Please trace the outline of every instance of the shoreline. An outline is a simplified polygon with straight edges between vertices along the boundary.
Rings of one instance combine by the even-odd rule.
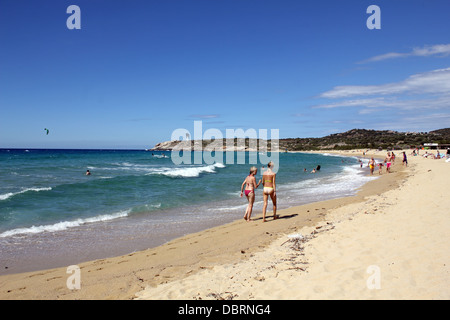
[[[450,254],[448,250],[450,218],[447,211],[450,201],[445,192],[450,166],[443,160],[426,159],[420,156],[409,158],[408,170],[404,170],[400,160],[393,165],[400,174],[394,182],[385,180],[384,186],[398,185],[394,188],[374,189],[364,197],[364,201],[350,201],[343,205],[335,207],[328,211],[324,220],[311,227],[304,227],[294,230],[289,229],[263,250],[238,263],[225,263],[185,278],[155,287],[148,287],[137,294],[138,299],[158,300],[163,299],[188,299],[291,300],[319,299],[338,300],[346,299],[371,300],[395,300],[410,299],[445,300],[450,298]]]
[[[90,224],[81,222],[74,229],[70,225],[73,220],[61,218],[60,222],[55,224],[37,224],[30,228],[33,233],[35,229],[50,230],[54,226],[68,229],[61,232],[39,232],[35,235],[28,237],[27,230],[16,229],[24,233],[23,238],[15,239],[15,237],[1,239],[2,253],[0,276],[58,268],[93,260],[106,259],[156,247],[179,237],[204,230],[238,220],[247,205],[247,199],[238,197],[240,193],[232,194],[227,192],[225,200],[212,201],[213,197],[209,197],[211,202],[191,205],[181,205],[175,208],[163,209],[159,212],[146,216],[132,213],[134,208],[111,210],[111,212],[125,213],[126,218],[112,219],[106,223]],[[348,196],[354,194],[358,188],[371,178],[366,178],[366,170],[360,169],[354,158],[325,157],[320,156],[320,161],[336,163],[338,167],[342,167],[339,174],[330,169],[322,174],[314,175],[306,175],[299,170],[298,177],[294,177],[294,182],[283,182],[280,186],[278,208],[283,209],[308,203]],[[176,217],[187,210],[190,214],[183,218],[183,224],[164,225],[161,216]],[[256,213],[262,210],[262,198],[258,193],[254,209]],[[329,186],[325,188],[324,181],[334,181],[339,188]],[[307,154],[292,154],[293,158],[308,159]],[[122,235],[119,240],[115,241],[114,233]],[[212,175],[208,178],[219,182],[217,176]],[[55,211],[59,211],[57,204],[50,204]],[[303,192],[301,190],[303,184],[308,185],[308,189]],[[328,174],[333,175],[333,180],[326,179]],[[309,178],[314,183],[306,183]],[[202,215],[201,220],[194,217]],[[318,158],[310,154],[311,159]],[[342,158],[346,163],[340,164]],[[163,203],[161,199],[154,201]],[[103,219],[103,215],[95,216]],[[347,179],[346,175],[353,176]],[[283,172],[288,172],[285,167]],[[113,217],[115,213],[108,216]]]
[[[268,209],[269,219],[267,223],[261,223],[261,213],[255,213],[255,221],[248,223],[242,222],[240,219],[230,223],[184,236],[157,247],[121,256],[79,263],[82,290],[68,290],[65,282],[69,276],[66,272],[68,268],[60,268],[0,276],[0,298],[5,299],[134,299],[136,293],[143,290],[148,286],[153,287],[170,281],[179,280],[219,264],[232,261],[236,263],[247,259],[256,253],[264,250],[282,233],[307,226],[311,227],[324,220],[327,212],[350,203],[361,202],[368,195],[381,190],[389,190],[398,185],[396,179],[403,171],[397,169],[390,175],[381,175],[382,179],[375,179],[362,186],[355,196],[341,198],[312,203],[280,210],[278,213],[281,219],[274,221],[270,220],[271,205]],[[216,243],[212,248],[210,243]]]

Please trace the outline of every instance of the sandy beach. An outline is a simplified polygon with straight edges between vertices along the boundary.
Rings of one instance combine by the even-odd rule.
[[[356,196],[313,203],[279,211],[280,219],[273,222],[270,204],[267,223],[263,223],[260,212],[254,212],[255,221],[249,223],[241,220],[179,238],[158,247],[118,257],[79,263],[80,271],[81,289],[69,290],[66,284],[68,277],[67,268],[63,268],[0,276],[0,299],[7,299],[220,299],[448,299],[450,295],[449,252],[447,246],[450,239],[448,210],[450,203],[448,195],[448,178],[450,174],[450,164],[444,161],[410,156],[407,150],[409,165],[405,168],[402,163],[399,151],[391,174],[383,173],[380,177],[364,185]],[[366,154],[366,159],[371,156],[383,158],[386,152],[373,151]],[[349,151],[341,154],[361,157],[361,151]]]

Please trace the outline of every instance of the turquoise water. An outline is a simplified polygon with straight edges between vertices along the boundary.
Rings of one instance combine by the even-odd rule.
[[[16,272],[80,262],[86,260],[127,253],[158,245],[185,234],[242,218],[246,205],[246,199],[239,197],[241,184],[249,171],[249,153],[245,154],[245,164],[228,164],[224,156],[223,162],[174,165],[169,153],[132,150],[0,150],[0,228],[1,272]],[[279,153],[278,157],[277,190],[279,208],[354,194],[356,189],[370,179],[364,170],[360,169],[358,159],[314,154],[294,153]],[[255,215],[262,207],[262,196],[257,194],[255,205]],[[322,169],[314,175],[309,172],[319,164]],[[234,153],[234,163],[241,154]],[[267,164],[257,163],[258,169]],[[90,170],[91,175],[85,175],[86,170]]]

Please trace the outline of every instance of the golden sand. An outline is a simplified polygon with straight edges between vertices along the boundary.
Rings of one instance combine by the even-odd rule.
[[[228,224],[185,236],[158,247],[118,257],[80,263],[81,290],[69,290],[65,284],[69,275],[64,268],[0,276],[0,299],[248,299],[446,299],[450,297],[449,253],[448,246],[450,235],[448,231],[450,200],[449,194],[450,162],[408,156],[409,166],[404,168],[398,156],[392,172],[364,185],[356,196],[314,203],[278,211],[280,219],[272,221],[269,204],[269,221],[263,224],[261,214],[254,212],[254,222],[246,222],[241,219]],[[371,152],[367,156],[383,157],[385,152]],[[362,156],[360,152],[351,151],[345,154]]]

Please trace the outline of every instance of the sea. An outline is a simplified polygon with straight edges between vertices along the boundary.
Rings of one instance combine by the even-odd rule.
[[[85,261],[121,255],[157,246],[184,235],[231,222],[243,218],[248,199],[239,196],[241,185],[254,164],[258,169],[257,182],[267,164],[258,161],[264,157],[257,157],[257,163],[253,164],[256,155],[246,152],[233,152],[233,158],[216,159],[214,163],[193,160],[204,159],[193,151],[190,155],[192,162],[179,164],[174,163],[171,152],[138,150],[84,150],[0,149],[0,275],[73,265]],[[358,157],[346,157],[329,154],[318,154],[281,152],[276,155],[278,163],[277,180],[278,209],[324,200],[354,195],[361,186],[372,179]],[[262,212],[263,199],[261,187],[256,193],[253,217]],[[269,202],[268,216],[272,215],[272,206]],[[319,165],[321,169],[315,173],[310,172]],[[87,169],[92,174],[86,175]]]

